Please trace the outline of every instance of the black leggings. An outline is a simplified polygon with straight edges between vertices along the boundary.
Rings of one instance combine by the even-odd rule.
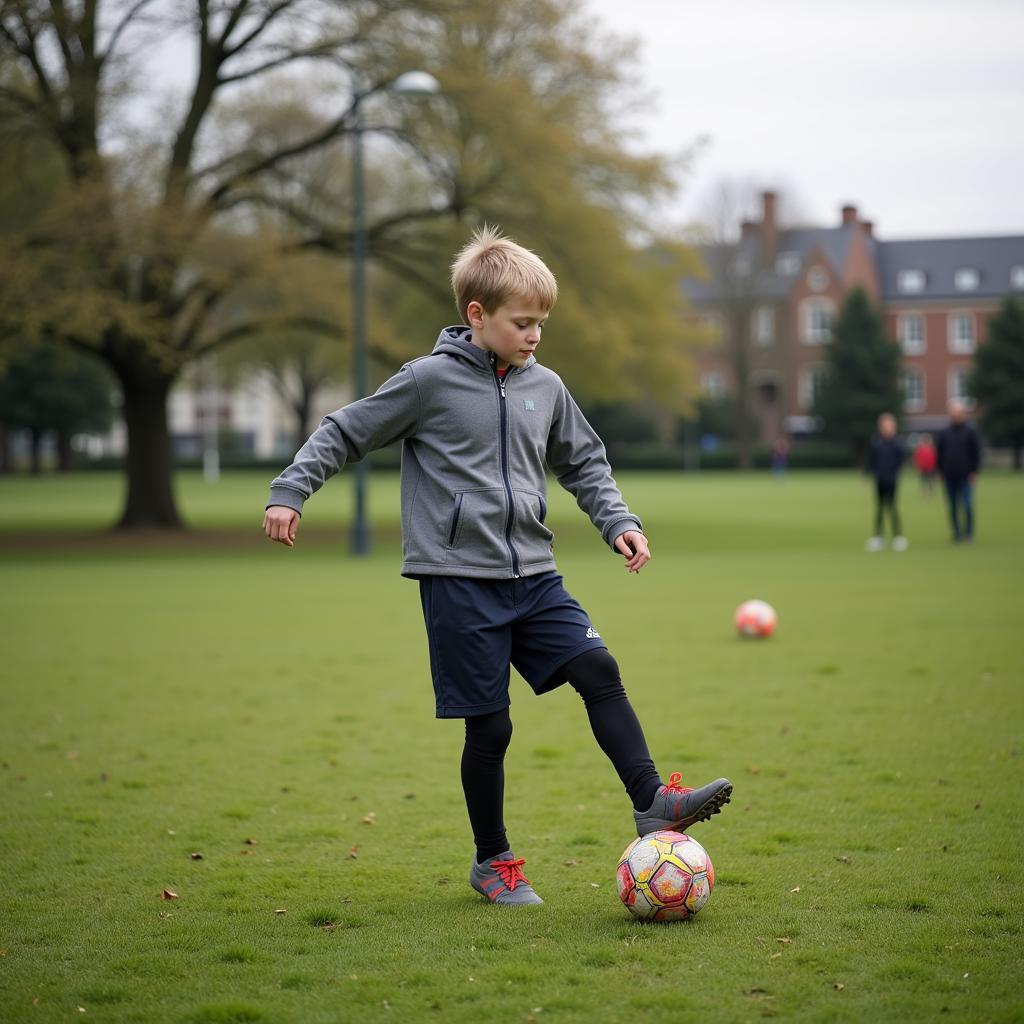
[[[611,761],[636,809],[645,810],[650,806],[661,782],[649,753],[640,724],[624,690],[616,661],[605,648],[597,648],[586,652],[567,663],[560,672],[583,699],[595,739]],[[504,756],[512,737],[512,721],[506,708],[493,713],[466,718],[466,736],[461,765],[461,777],[479,861],[501,854],[509,848],[503,820]]]
[[[896,502],[896,482],[890,482],[876,481],[876,498],[875,535],[881,537],[883,533],[883,510],[888,507],[892,529],[893,536],[901,536],[900,520]]]

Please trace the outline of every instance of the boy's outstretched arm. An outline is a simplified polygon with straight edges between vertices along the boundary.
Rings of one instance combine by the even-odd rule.
[[[644,534],[636,531],[629,530],[618,536],[614,542],[616,547],[626,558],[626,571],[637,573],[650,560],[651,555],[647,539]]]
[[[273,541],[277,541],[290,547],[294,546],[294,542],[300,519],[299,513],[288,506],[269,506],[265,511],[263,525],[266,536]]]

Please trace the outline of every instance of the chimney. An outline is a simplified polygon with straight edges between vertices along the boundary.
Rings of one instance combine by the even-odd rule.
[[[857,207],[851,204],[847,204],[841,208],[842,226],[847,226],[857,223]]]
[[[761,245],[761,257],[766,262],[773,260],[776,252],[778,230],[776,218],[776,205],[777,197],[775,191],[763,191],[762,196],[762,218],[760,235]]]
[[[870,237],[873,237],[873,222],[866,220],[861,220],[861,225],[866,234]]]
[[[756,222],[744,219],[746,220],[741,221],[741,238],[745,240],[753,234],[756,230],[757,226]]]

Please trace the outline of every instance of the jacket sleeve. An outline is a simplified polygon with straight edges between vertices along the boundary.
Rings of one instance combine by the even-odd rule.
[[[642,531],[640,520],[629,511],[613,478],[603,443],[583,415],[563,384],[558,395],[546,449],[546,461],[560,484],[574,496],[579,507],[587,514],[606,542],[614,550],[614,540],[628,530]]]
[[[383,384],[374,394],[327,415],[299,451],[290,465],[272,481],[268,505],[282,505],[301,512],[305,501],[349,462],[358,462],[370,452],[415,433],[421,410],[418,387],[413,370],[405,365],[399,372]]]

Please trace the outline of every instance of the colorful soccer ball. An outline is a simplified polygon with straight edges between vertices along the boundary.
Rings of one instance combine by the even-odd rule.
[[[777,616],[775,610],[767,602],[760,600],[747,600],[737,608],[734,619],[735,625],[741,636],[766,638],[772,635],[777,625]]]
[[[623,852],[617,868],[617,885],[620,898],[631,914],[643,920],[670,921],[686,919],[697,913],[707,902],[714,884],[715,874],[710,857],[700,844],[686,835],[671,831],[659,831],[634,840]]]

